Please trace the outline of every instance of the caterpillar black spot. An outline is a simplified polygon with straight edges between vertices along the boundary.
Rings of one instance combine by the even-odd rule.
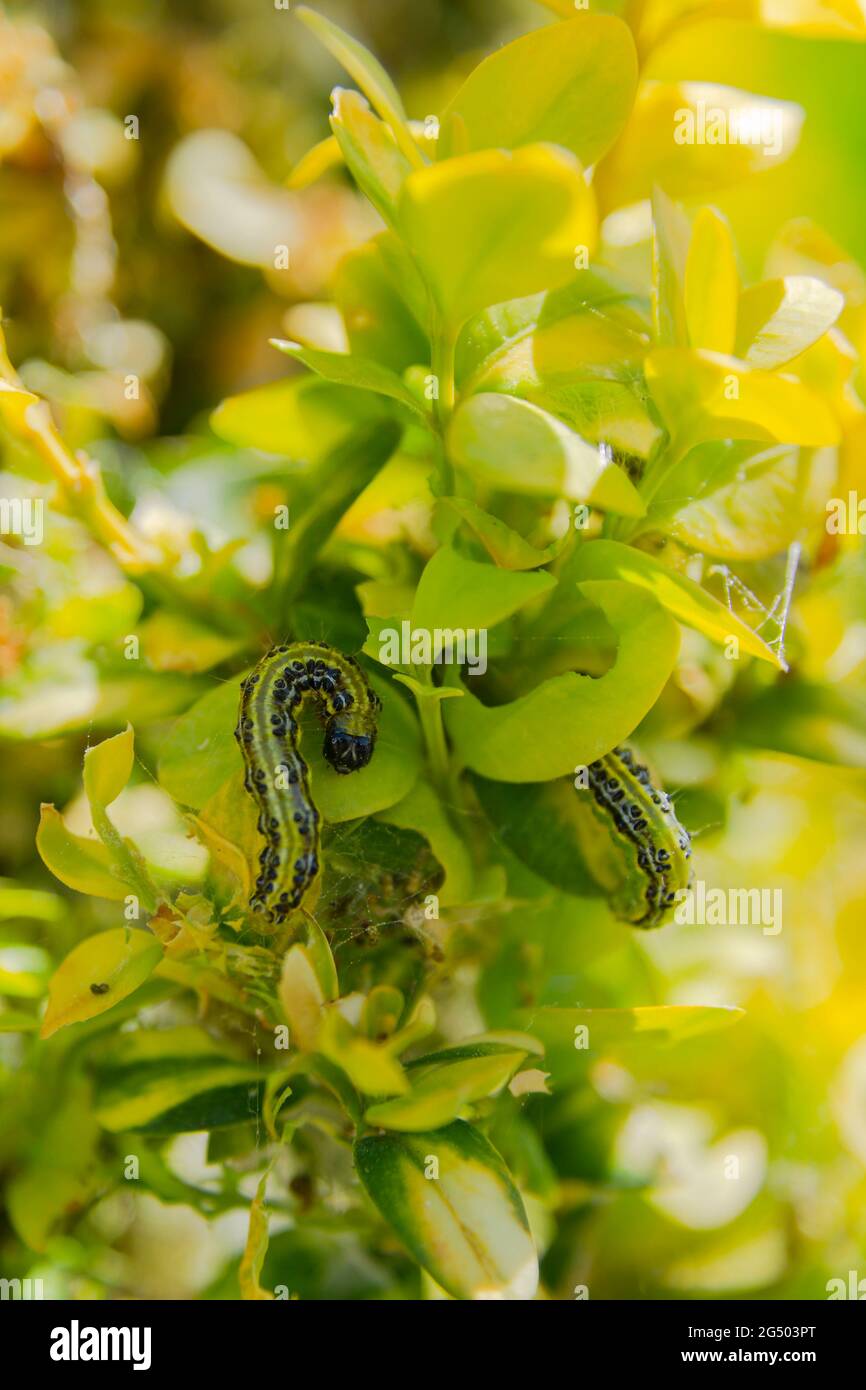
[[[235,732],[245,763],[245,787],[260,809],[258,828],[265,841],[259,860],[259,873],[249,901],[250,909],[277,925],[301,904],[320,871],[319,814],[311,798],[307,765],[300,754],[298,725],[294,714],[307,697],[314,699],[325,722],[323,756],[337,774],[347,774],[367,766],[374,753],[381,704],[356,661],[321,643],[298,642],[273,648],[242,683],[238,723]]]
[[[588,782],[597,819],[604,823],[618,850],[623,871],[610,897],[612,910],[623,920],[644,928],[659,927],[672,913],[679,891],[687,889],[690,881],[691,842],[689,834],[679,821],[667,794],[653,786],[648,769],[639,763],[629,748],[619,747],[588,766]]]

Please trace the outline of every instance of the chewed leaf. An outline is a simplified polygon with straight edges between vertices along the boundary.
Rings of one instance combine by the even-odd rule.
[[[443,113],[439,159],[455,154],[449,134],[458,129],[468,151],[489,148],[512,149],[542,141],[569,149],[587,166],[595,163],[620,133],[633,102],[637,79],[637,60],[630,31],[620,19],[605,15],[575,15],[573,4],[567,7],[568,22],[532,32],[498,49],[475,68]]]
[[[538,1279],[537,1257],[521,1197],[500,1155],[477,1130],[459,1120],[442,1129],[409,1135],[367,1136],[355,1145],[355,1165],[369,1196],[421,1266],[454,1298],[528,1300],[535,1296]]]
[[[401,191],[397,213],[403,233],[430,287],[439,313],[453,334],[474,313],[495,303],[563,284],[574,274],[574,249],[576,245],[595,246],[596,224],[593,197],[577,161],[563,150],[532,144],[511,154],[498,149],[465,155],[410,174]]]
[[[687,577],[666,567],[646,552],[612,541],[599,540],[583,546],[575,562],[574,575],[578,580],[623,580],[648,592],[675,617],[717,641],[723,642],[732,636],[736,637],[742,650],[779,666],[779,659],[758,634],[709,593]]]
[[[49,1002],[40,1033],[41,1038],[48,1038],[61,1027],[96,1017],[132,993],[148,978],[162,957],[162,946],[148,931],[117,928],[88,938],[73,949],[53,974],[49,987]]]
[[[449,819],[440,799],[426,781],[419,779],[409,794],[395,805],[380,813],[380,819],[402,828],[415,830],[424,835],[437,859],[445,871],[445,879],[437,895],[442,905],[461,904],[469,900],[472,883],[472,864],[465,842]]]
[[[580,582],[583,594],[602,609],[619,642],[612,667],[597,679],[569,672],[544,681],[528,694],[504,705],[487,707],[465,688],[463,698],[446,702],[443,715],[459,756],[467,767],[494,781],[537,782],[561,776],[591,761],[625,740],[656,701],[675,663],[680,638],[675,622],[652,596],[631,584],[615,582]]]
[[[822,281],[811,276],[790,276],[780,279],[767,281],[743,291],[740,296],[737,319],[736,355],[761,369],[772,369],[790,361],[817,341],[835,322],[844,307],[844,295]]]
[[[635,518],[644,514],[644,505],[627,475],[612,459],[609,452],[589,443],[554,416],[527,401],[496,393],[482,393],[465,400],[456,411],[449,430],[449,443],[454,459],[471,475],[487,485],[519,493],[544,495],[585,502]]]

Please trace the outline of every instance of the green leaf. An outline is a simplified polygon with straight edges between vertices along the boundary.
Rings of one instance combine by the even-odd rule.
[[[625,741],[658,698],[674,665],[680,641],[676,624],[653,597],[630,584],[613,582],[580,583],[581,592],[602,610],[619,643],[612,667],[597,679],[568,672],[542,682],[532,692],[504,705],[486,707],[464,687],[464,697],[444,705],[445,723],[464,766],[492,780],[511,782],[540,782],[571,772]]]
[[[492,304],[565,283],[574,273],[575,246],[594,246],[596,226],[593,201],[579,165],[566,152],[545,146],[529,146],[512,153],[491,150],[464,156],[412,173],[402,188],[398,211],[403,233],[432,292],[441,318],[453,334],[469,316]]]
[[[709,352],[676,348],[659,348],[647,356],[645,367],[648,385],[668,429],[675,438],[679,452],[700,441],[715,438],[763,440],[817,447],[838,443],[839,426],[828,404],[816,393],[794,379],[756,369],[738,360]]]
[[[117,876],[133,890],[148,911],[155,910],[159,895],[150,878],[144,858],[133,843],[121,835],[107,814],[106,806],[119,796],[130,776],[134,759],[134,733],[130,724],[123,733],[105,740],[84,754],[84,787],[88,798],[93,824],[109,855]]]
[[[421,767],[421,736],[409,705],[395,691],[390,681],[373,675],[370,682],[383,703],[375,751],[369,766],[348,776],[338,776],[322,757],[319,737],[311,730],[303,736],[304,757],[310,767],[313,799],[326,821],[341,821],[382,811],[408,794]],[[164,741],[158,772],[160,783],[179,803],[199,810],[230,778],[238,776],[243,764],[233,733],[237,722],[241,675],[209,692],[177,720]]]
[[[402,151],[413,165],[420,165],[421,159],[408,128],[406,115],[399,94],[386,71],[374,56],[361,44],[331,21],[305,6],[299,6],[295,12],[302,21],[316,36],[359,86],[379,114],[391,128]]]
[[[499,519],[467,499],[458,497],[444,497],[439,499],[440,505],[454,512],[471,528],[491,557],[499,567],[511,570],[525,570],[538,568],[551,562],[562,550],[567,540],[567,535],[541,549],[530,544],[518,533]]]
[[[758,368],[771,369],[790,361],[811,346],[835,323],[845,304],[844,295],[822,281],[810,276],[792,276],[764,282],[743,291],[740,296],[737,314],[736,354]]]
[[[163,956],[162,946],[149,931],[117,928],[86,938],[69,953],[50,979],[48,1005],[39,1034],[45,1040],[62,1027],[94,1018],[131,994],[149,977]]]
[[[360,357],[376,361],[399,374],[413,364],[429,362],[430,350],[427,339],[402,296],[400,282],[395,279],[382,249],[383,237],[378,237],[343,257],[336,271],[333,289],[334,300],[343,318],[351,350]]]
[[[469,321],[459,336],[456,354],[456,380],[463,393],[484,389],[510,389],[531,374],[534,378],[545,379],[550,370],[582,372],[587,362],[592,368],[612,364],[616,353],[636,359],[635,344],[638,335],[647,340],[649,327],[648,303],[627,281],[604,267],[596,266],[576,271],[573,278],[561,288],[494,305]],[[614,339],[613,330],[619,330],[619,339]],[[601,324],[600,337],[594,334]]]
[[[826,517],[824,503],[836,480],[836,460],[831,451],[803,450],[780,446],[755,453],[730,482],[713,490],[711,494],[680,508],[674,518],[664,527],[668,534],[706,555],[731,560],[759,560],[776,555],[811,527],[823,524]]]
[[[311,348],[287,340],[271,339],[270,344],[286,355],[303,363],[319,375],[332,382],[379,394],[397,401],[419,415],[426,423],[427,417],[421,404],[398,375],[375,361],[363,359],[352,354],[332,352]]]
[[[506,1086],[525,1059],[526,1052],[491,1048],[487,1054],[419,1063],[410,1070],[411,1090],[408,1094],[368,1107],[364,1119],[371,1125],[402,1132],[415,1132],[439,1128],[457,1118],[465,1106],[495,1094]]]
[[[397,147],[390,129],[371,112],[367,103],[358,93],[336,88],[332,94],[333,109],[330,124],[346,163],[357,184],[386,222],[393,226],[396,221],[396,201],[403,182],[413,167]]]
[[[101,841],[79,836],[68,830],[60,813],[50,804],[43,804],[40,809],[40,821],[36,836],[36,847],[44,863],[60,881],[79,892],[114,901],[122,901],[131,890],[116,874],[110,853]]]
[[[536,1293],[538,1276],[537,1259],[522,1200],[499,1154],[477,1130],[458,1120],[445,1128],[421,1134],[369,1136],[356,1143],[354,1152],[357,1171],[372,1201],[421,1266],[452,1296],[459,1299],[497,1298],[529,1301]]]
[[[556,578],[545,572],[521,573],[499,569],[493,565],[466,559],[448,546],[439,549],[427,563],[418,584],[411,619],[411,628],[431,632],[437,629],[488,629],[501,622],[538,597],[556,586]]]
[[[475,776],[472,781],[480,802],[497,838],[537,875],[560,890],[579,897],[597,897],[603,895],[603,889],[588,867],[587,858],[588,837],[593,833],[592,812],[569,776],[544,782],[519,784],[489,780]]]
[[[313,464],[342,442],[359,426],[382,417],[386,407],[375,395],[352,390],[315,378],[295,377],[281,380],[228,398],[211,414],[211,426],[219,437],[237,446],[257,449]]]
[[[236,1058],[197,1027],[179,1027],[156,1031],[140,1029],[134,1033],[112,1037],[96,1059],[96,1116],[103,1127],[114,1134],[128,1130],[158,1134],[170,1134],[231,1126],[246,1121],[257,1112],[263,1086],[259,1067]]]
[[[608,453],[587,442],[554,416],[527,401],[494,393],[482,393],[465,400],[454,414],[449,429],[449,447],[455,462],[485,485],[518,493],[567,497],[635,518],[644,514],[644,504],[625,472],[614,463]]]
[[[567,22],[539,29],[499,48],[475,68],[442,114],[439,159],[455,154],[451,132],[458,130],[466,151],[494,148],[512,149],[541,141],[570,149],[586,167],[596,162],[615,141],[625,123],[634,99],[637,82],[637,56],[629,28],[619,19],[604,15],[574,15]]]
[[[716,641],[724,642],[731,636],[736,637],[742,650],[779,666],[783,663],[758,635],[724,605],[687,577],[666,567],[646,552],[612,541],[599,540],[583,545],[575,561],[574,576],[577,580],[622,580],[650,592],[659,603],[678,619]]]
[[[309,959],[314,969],[325,1002],[334,1002],[339,996],[338,975],[330,945],[322,929],[312,914],[307,914],[307,937],[306,948]]]

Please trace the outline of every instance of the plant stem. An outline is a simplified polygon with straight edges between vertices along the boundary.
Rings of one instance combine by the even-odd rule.
[[[450,780],[449,755],[445,736],[441,710],[442,700],[420,694],[417,699],[421,724],[425,739],[431,776],[434,786],[441,796],[447,799]]]

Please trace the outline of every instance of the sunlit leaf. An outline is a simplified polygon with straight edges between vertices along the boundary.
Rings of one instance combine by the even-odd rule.
[[[713,353],[676,348],[657,349],[646,358],[646,376],[652,395],[669,429],[683,445],[714,438],[766,439],[781,443],[819,446],[837,443],[840,431],[834,415],[821,397],[794,379],[754,368],[738,360]]]
[[[634,98],[637,81],[637,62],[631,32],[621,20],[607,15],[576,14],[572,6],[567,23],[541,28],[499,48],[475,67],[443,113],[439,159],[454,155],[452,132],[458,128],[464,145],[459,152],[495,148],[513,149],[541,141],[569,149],[587,166],[595,163],[614,142],[625,123]]]
[[[304,347],[300,344],[272,338],[272,345],[289,357],[301,362],[321,376],[332,382],[368,391],[394,399],[426,419],[425,413],[421,404],[396,373],[374,361],[361,358],[353,354],[345,354]]]
[[[685,313],[691,347],[707,349],[724,354],[733,353],[737,331],[737,305],[739,282],[734,244],[727,222],[712,208],[706,207],[700,209],[695,219],[685,268],[684,283]]]
[[[483,393],[465,400],[454,414],[449,430],[449,443],[454,460],[475,477],[490,486],[521,493],[566,497],[630,516],[642,516],[644,508],[639,496],[625,472],[614,463],[610,454],[587,442],[552,415],[527,401],[494,393]]]
[[[396,145],[390,129],[371,112],[367,103],[358,93],[337,88],[332,94],[333,110],[330,123],[344,159],[356,182],[386,222],[394,225],[396,218],[396,201],[402,184],[412,167]]]
[[[552,147],[533,145],[508,153],[497,149],[471,154],[411,174],[402,187],[398,208],[401,227],[435,298],[440,315],[453,332],[474,313],[495,303],[565,283],[574,272],[575,246],[594,247],[596,226],[592,195],[573,156]]]
[[[742,650],[778,665],[779,659],[759,636],[724,605],[688,577],[668,568],[646,552],[612,541],[600,540],[582,547],[575,561],[574,574],[578,581],[620,579],[647,591],[676,618],[720,643],[735,635]]]
[[[555,578],[546,572],[520,573],[501,569],[493,565],[467,559],[446,545],[438,550],[425,567],[418,584],[411,617],[412,628],[432,633],[436,629],[487,629],[502,621],[536,598],[555,587]]]
[[[740,295],[737,316],[736,355],[761,369],[771,369],[790,361],[817,341],[836,321],[844,306],[844,296],[821,280],[808,276],[789,276],[782,279],[770,280],[744,290]]]

